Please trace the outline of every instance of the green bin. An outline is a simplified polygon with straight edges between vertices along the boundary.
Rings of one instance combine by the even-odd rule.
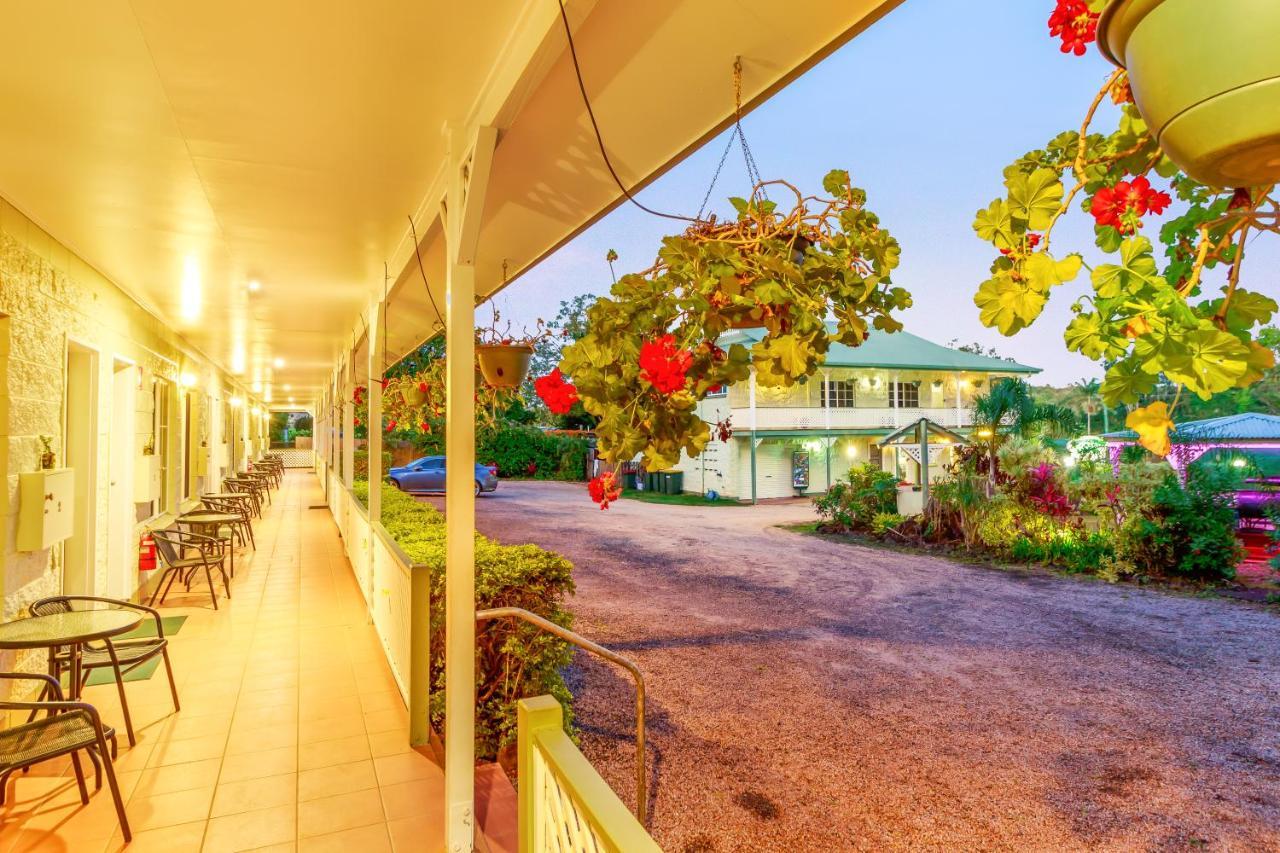
[[[683,472],[674,470],[672,471],[665,471],[660,473],[661,483],[661,491],[666,494],[676,495],[682,493],[682,488]]]

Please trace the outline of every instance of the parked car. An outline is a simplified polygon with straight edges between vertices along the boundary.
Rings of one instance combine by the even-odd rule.
[[[428,456],[416,460],[404,466],[391,468],[388,472],[388,477],[397,488],[407,492],[445,492],[446,461],[444,456]],[[475,464],[475,493],[492,492],[496,490],[498,483],[495,466]]]

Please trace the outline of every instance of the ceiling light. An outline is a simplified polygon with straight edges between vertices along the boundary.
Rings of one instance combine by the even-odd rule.
[[[253,382],[252,389],[254,393],[262,393],[263,387],[261,382]]]
[[[282,386],[283,390],[287,392],[291,390],[291,385],[289,384],[285,384]]]
[[[195,386],[198,380],[196,376],[193,373],[185,372],[180,375],[180,382],[183,387],[190,388]]]
[[[276,369],[280,369],[285,366],[285,362],[283,358],[277,357],[273,361],[273,365]]]
[[[195,257],[189,256],[185,259],[181,290],[181,316],[187,320],[195,320],[200,315],[202,300],[202,289],[200,272]]]
[[[290,396],[288,400],[289,405],[294,403],[294,397]]]
[[[235,374],[241,374],[245,372],[245,351],[241,348],[237,348],[232,352],[231,365],[231,371]]]
[[[250,292],[257,292],[261,289],[261,285],[259,281],[254,279],[247,282],[247,290]]]

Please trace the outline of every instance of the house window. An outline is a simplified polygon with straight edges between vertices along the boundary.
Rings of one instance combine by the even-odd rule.
[[[889,382],[889,388],[891,404],[899,408],[919,408],[919,382]]]
[[[831,408],[851,408],[855,406],[855,387],[853,382],[841,380],[825,380],[823,384],[823,398],[824,406]]]

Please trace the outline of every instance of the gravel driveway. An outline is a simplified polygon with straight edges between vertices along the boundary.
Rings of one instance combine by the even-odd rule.
[[[775,528],[776,524],[813,518],[806,504],[711,508],[620,502],[604,513],[591,504],[582,485],[507,482],[478,502],[479,528],[500,542],[532,542],[562,552],[576,564],[578,631],[637,660],[648,678],[652,830],[666,851],[1003,850],[1280,850],[1280,617],[1249,605],[957,565],[945,560],[840,544]],[[585,752],[626,801],[633,800],[631,688],[619,673],[580,656],[572,677]]]

